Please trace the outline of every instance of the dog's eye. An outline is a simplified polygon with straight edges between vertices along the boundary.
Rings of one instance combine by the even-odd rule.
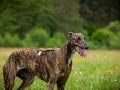
[[[79,37],[77,37],[77,40],[81,40],[81,38]]]

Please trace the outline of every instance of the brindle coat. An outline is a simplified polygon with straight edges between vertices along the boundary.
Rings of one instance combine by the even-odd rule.
[[[74,43],[76,43],[83,48],[88,48],[88,47],[84,39],[84,37],[82,34],[78,33],[73,33],[71,32],[67,35],[69,35],[69,39],[62,47],[58,49],[58,52],[60,52],[64,61],[64,63],[62,64],[57,56],[56,51],[55,49],[26,49],[19,51],[14,52],[10,55],[3,68],[4,81],[5,85],[5,90],[12,90],[12,89],[14,85],[15,76],[17,76],[24,81],[22,82],[21,86],[17,89],[19,90],[23,90],[28,86],[34,81],[35,75],[39,78],[43,80],[48,83],[48,90],[52,90],[54,89],[54,85],[57,84],[58,90],[64,90],[65,84],[68,78],[71,71],[72,65],[72,61],[70,60],[71,56],[74,52],[72,51],[76,51],[74,49]],[[64,69],[62,65],[65,64],[67,67]],[[41,51],[42,51],[41,55],[39,57],[38,53]],[[80,38],[79,40],[76,38]],[[67,63],[70,62],[70,64]]]

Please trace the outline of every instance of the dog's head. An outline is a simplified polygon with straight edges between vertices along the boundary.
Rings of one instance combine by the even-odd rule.
[[[77,51],[80,55],[86,57],[87,56],[84,50],[85,49],[89,49],[89,47],[85,41],[85,37],[80,33],[76,33],[70,32],[68,33],[69,39],[73,49]]]

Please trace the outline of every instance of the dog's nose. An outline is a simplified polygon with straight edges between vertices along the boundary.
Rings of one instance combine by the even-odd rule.
[[[89,48],[88,44],[85,48],[85,49],[89,49]]]

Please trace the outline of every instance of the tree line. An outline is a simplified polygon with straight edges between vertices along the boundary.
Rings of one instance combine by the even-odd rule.
[[[88,43],[92,49],[104,48],[107,49],[120,49],[120,45],[119,41],[120,35],[120,10],[119,5],[120,1],[119,0],[115,0],[113,5],[112,1],[113,2],[112,0],[108,2],[107,0],[96,1],[96,0],[91,1],[87,0],[62,0],[60,1],[54,0],[11,0],[13,1],[6,0],[1,0],[0,3],[0,46],[5,47],[59,47],[63,45],[67,39],[67,34],[69,31],[74,32],[80,32],[84,34]],[[114,43],[116,40],[117,44]]]

